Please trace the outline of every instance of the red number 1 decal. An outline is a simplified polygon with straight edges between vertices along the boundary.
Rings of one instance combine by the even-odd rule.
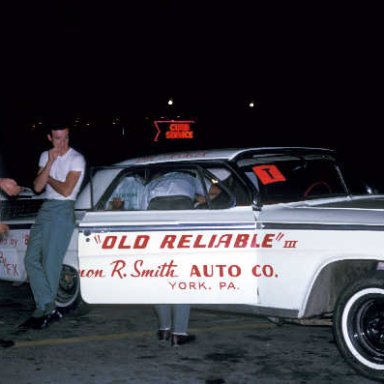
[[[252,168],[254,172],[260,180],[264,185],[277,182],[286,181],[286,179],[284,176],[276,166],[272,164],[265,164],[267,165],[263,165],[255,166]]]

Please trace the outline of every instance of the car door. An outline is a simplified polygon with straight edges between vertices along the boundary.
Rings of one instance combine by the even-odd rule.
[[[79,233],[78,237],[81,292],[83,299],[89,303],[246,303],[257,304],[258,299],[257,278],[254,273],[257,263],[256,253],[261,241],[255,233],[255,217],[251,204],[238,206],[235,202],[229,206],[215,207],[208,194],[208,184],[222,185],[222,181],[202,166],[183,165],[182,169],[174,165],[171,170],[193,173],[200,182],[208,202],[206,206],[200,206],[196,203],[190,209],[172,209],[150,210],[145,208],[117,210],[106,208],[106,202],[111,201],[111,197],[119,180],[119,176],[115,178],[102,197],[91,209],[87,211],[79,224]],[[149,183],[149,176],[159,171],[150,165],[139,170],[122,169],[121,176],[141,176],[145,186]],[[228,193],[230,200],[231,191],[223,185],[224,192]]]
[[[287,317],[296,317],[302,315],[311,288],[323,267],[337,257],[343,258],[345,254],[345,244],[351,244],[351,234],[343,230],[343,220],[336,209],[324,209],[319,202],[340,200],[345,198],[347,192],[342,178],[334,158],[325,151],[286,151],[281,153],[271,150],[269,154],[260,155],[252,154],[239,160],[237,164],[242,172],[257,191],[259,210],[257,216],[258,234],[267,240],[268,246],[260,248],[258,254],[259,270],[255,271],[259,277],[259,307],[279,309],[280,315]],[[320,308],[328,307],[329,299],[328,295],[319,295],[314,300]],[[356,250],[360,247],[356,244],[353,248]],[[353,234],[352,239],[359,239]]]

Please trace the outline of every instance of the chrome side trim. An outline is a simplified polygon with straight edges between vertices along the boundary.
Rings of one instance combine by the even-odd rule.
[[[284,318],[298,319],[299,311],[295,309],[274,308],[268,307],[258,306],[255,302],[255,304],[195,304],[190,305],[194,308],[202,310],[207,310],[224,312],[235,313],[240,313],[253,315],[266,317],[267,316],[274,316]]]
[[[142,225],[128,225],[130,224],[124,225],[119,224],[117,225],[111,225],[101,226],[93,224],[87,225],[84,224],[79,227],[79,232],[89,231],[96,232],[119,232],[156,231],[183,231],[206,230],[241,230],[254,231],[256,228],[254,222],[253,225],[246,223],[241,223],[239,224],[156,224],[150,225],[146,224]]]
[[[261,223],[261,228],[271,230],[323,230],[346,231],[346,230],[353,231],[384,231],[384,225],[375,225],[351,224],[330,224],[308,223]]]

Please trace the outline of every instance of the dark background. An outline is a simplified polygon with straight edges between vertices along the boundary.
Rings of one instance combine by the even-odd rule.
[[[239,1],[234,3],[194,1],[89,2],[21,2],[1,7],[2,55],[2,92],[0,138],[4,175],[12,176],[24,185],[29,185],[37,169],[38,155],[48,144],[43,133],[43,126],[54,120],[80,121],[72,131],[72,145],[84,153],[90,165],[110,163],[138,155],[174,150],[252,146],[316,146],[336,149],[359,177],[380,184],[384,179],[381,131],[383,126],[383,83],[382,48],[383,32],[378,3],[356,4],[291,2],[269,3]],[[196,119],[195,140],[153,143],[154,131],[152,120],[160,117]],[[166,105],[170,96],[175,101],[173,106]],[[255,108],[247,107],[250,100],[255,102]],[[118,116],[118,124],[111,123]]]

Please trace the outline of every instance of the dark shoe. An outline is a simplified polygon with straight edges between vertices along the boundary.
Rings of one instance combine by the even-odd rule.
[[[15,345],[14,341],[10,340],[8,340],[0,339],[0,347],[7,348]]]
[[[161,341],[168,341],[171,335],[171,334],[170,330],[158,330],[157,333],[158,339]]]
[[[196,339],[196,336],[194,335],[180,335],[172,334],[171,343],[172,346],[177,346],[192,342]]]
[[[35,317],[31,317],[18,326],[18,329],[22,330],[35,329],[41,329],[45,328],[48,324],[48,316],[42,316],[37,318]]]
[[[61,319],[63,315],[56,309],[55,308],[52,312],[46,315],[39,317],[31,317],[29,318],[24,322],[18,326],[18,329],[22,330],[33,329],[43,329],[45,328],[52,323]]]
[[[47,319],[48,324],[50,324],[57,321],[61,320],[63,316],[61,312],[59,310],[55,309],[48,315],[48,321]]]

